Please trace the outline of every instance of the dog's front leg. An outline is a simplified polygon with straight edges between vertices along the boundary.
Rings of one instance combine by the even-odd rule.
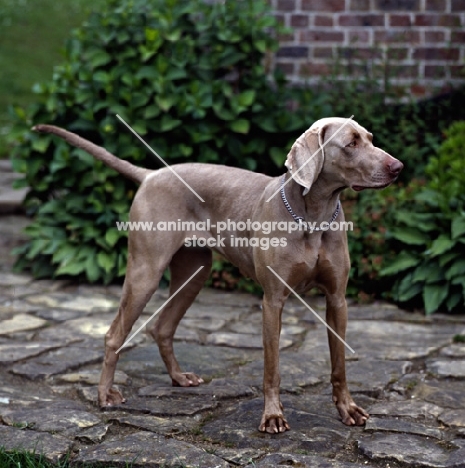
[[[332,372],[331,373],[331,381],[333,389],[333,400],[345,425],[363,425],[369,416],[367,412],[362,408],[356,405],[351,396],[346,382],[345,359],[345,345],[332,331],[328,329],[328,336],[330,351]],[[347,305],[344,295],[327,295],[326,299],[327,303],[327,308],[326,317],[328,325],[336,332],[339,337],[345,340],[345,336],[347,323]]]
[[[274,433],[286,432],[290,427],[283,415],[283,407],[280,401],[279,389],[280,385],[279,362],[279,342],[281,327],[281,316],[284,303],[284,299],[277,299],[269,298],[265,292],[263,303],[263,334],[264,356],[264,377],[263,381],[264,401],[264,412],[260,423],[259,430],[263,432]]]

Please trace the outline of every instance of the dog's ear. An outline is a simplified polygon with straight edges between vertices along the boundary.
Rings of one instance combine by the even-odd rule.
[[[291,175],[296,182],[304,187],[303,196],[308,193],[312,184],[314,183],[322,169],[324,160],[324,151],[323,144],[326,125],[322,126],[313,126],[298,138],[291,148],[286,160],[285,165],[288,169]]]

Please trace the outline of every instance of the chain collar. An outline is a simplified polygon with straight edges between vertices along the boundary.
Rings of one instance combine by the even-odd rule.
[[[286,174],[284,174],[281,181],[281,187],[280,191],[282,200],[289,213],[290,213],[296,223],[301,224],[306,224],[308,232],[319,231],[325,231],[329,229],[329,225],[336,220],[339,214],[341,206],[339,199],[334,213],[328,224],[328,229],[322,229],[319,227],[310,228],[309,223],[306,222],[303,217],[297,216],[292,209],[286,197],[284,187],[285,180]]]

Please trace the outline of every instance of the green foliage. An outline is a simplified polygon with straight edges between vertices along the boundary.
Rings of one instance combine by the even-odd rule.
[[[391,212],[392,220],[389,234],[391,238],[390,244],[397,254],[381,271],[381,275],[395,280],[391,296],[398,302],[424,307],[426,313],[430,314],[438,310],[445,310],[449,311],[462,310],[465,303],[465,261],[463,254],[465,239],[465,162],[463,158],[465,151],[465,120],[452,125],[446,132],[447,138],[439,149],[437,157],[432,157],[426,168],[427,183],[413,185],[412,197],[397,204],[395,211]]]
[[[299,94],[302,108],[292,111],[286,107],[297,91],[287,89],[283,77],[276,73],[274,81],[269,79],[265,67],[268,52],[276,49],[277,43],[273,35],[279,29],[265,1],[215,2],[168,0],[108,0],[105,10],[92,15],[66,44],[64,64],[56,68],[52,81],[35,87],[40,102],[27,111],[19,107],[13,108],[13,115],[20,125],[13,157],[14,168],[26,176],[19,184],[31,187],[25,206],[36,217],[27,232],[32,239],[19,250],[18,268],[31,267],[35,276],[66,275],[83,277],[90,281],[109,281],[124,276],[127,253],[126,234],[115,229],[115,221],[125,221],[135,188],[133,184],[81,151],[56,138],[32,133],[29,126],[38,123],[52,123],[78,133],[123,158],[145,167],[157,167],[157,162],[146,157],[146,149],[117,121],[117,113],[170,163],[193,161],[222,163],[258,171],[281,172],[288,146],[308,124],[322,114],[318,102],[311,91]],[[314,105],[308,113],[310,100]]]
[[[45,456],[34,451],[31,452],[18,449],[19,450],[8,451],[0,445],[0,467],[5,468],[69,468],[69,456],[67,455],[60,461],[53,463],[48,462]]]

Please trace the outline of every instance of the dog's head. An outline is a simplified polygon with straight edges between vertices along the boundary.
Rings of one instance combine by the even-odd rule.
[[[331,182],[339,183],[341,188],[348,187],[358,191],[368,188],[380,189],[386,187],[396,180],[403,167],[402,163],[381,149],[374,146],[372,142],[373,135],[356,122],[350,119],[336,118],[325,118],[315,122],[309,129],[296,140],[289,153],[285,164],[295,181],[304,187],[303,195],[307,194],[313,184],[320,175],[330,176]]]

